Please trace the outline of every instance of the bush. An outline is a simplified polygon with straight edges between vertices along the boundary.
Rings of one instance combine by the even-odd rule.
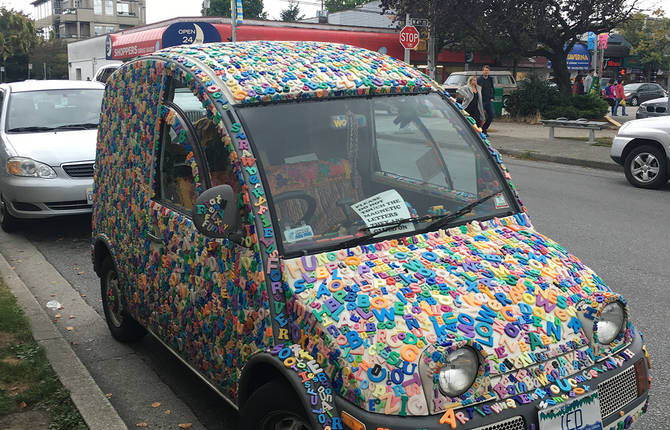
[[[584,118],[591,119],[600,119],[608,112],[608,103],[597,94],[581,95],[561,94],[556,87],[552,87],[545,81],[536,76],[531,75],[528,79],[519,82],[517,91],[511,94],[506,108],[513,117],[520,117],[535,116],[539,112],[543,118],[552,119],[563,117],[570,119]]]

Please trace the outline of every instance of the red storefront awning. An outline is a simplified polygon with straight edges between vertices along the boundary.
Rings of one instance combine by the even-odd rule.
[[[162,48],[161,43],[163,33],[168,26],[134,32],[133,33],[109,34],[107,42],[107,59],[124,60],[132,58],[137,56],[151,53]]]

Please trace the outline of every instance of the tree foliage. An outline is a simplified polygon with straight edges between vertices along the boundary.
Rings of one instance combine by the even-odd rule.
[[[474,49],[495,54],[502,53],[511,58],[538,55],[544,56],[551,60],[556,83],[564,93],[570,90],[569,73],[566,60],[567,54],[582,35],[590,31],[597,33],[608,32],[629,19],[638,0],[381,0],[382,8],[386,10],[395,10],[397,18],[402,20],[407,12],[413,17],[423,17],[431,20],[437,42],[436,51],[446,46]]]
[[[33,65],[33,71],[32,76],[38,79],[68,79],[68,69],[67,46],[65,42],[59,39],[53,38],[49,40],[39,40],[31,52],[29,57],[30,61]],[[44,77],[44,66],[46,63],[46,77]]]
[[[287,22],[295,22],[300,20],[304,18],[304,14],[300,14],[299,4],[293,1],[290,1],[288,7],[280,12],[280,20]]]
[[[353,8],[366,3],[370,0],[325,0],[324,5],[328,12],[334,12]]]
[[[12,9],[0,7],[0,56],[5,63],[10,57],[26,55],[30,52],[37,42],[38,38],[33,22],[27,15]]]
[[[267,12],[263,11],[264,7],[263,0],[242,0],[244,19],[267,19]],[[205,16],[218,16],[231,17],[231,4],[230,0],[211,0],[209,9],[205,10],[204,4],[203,2],[202,13]]]
[[[620,29],[623,37],[632,44],[631,55],[637,55],[644,69],[649,70],[655,67],[663,66],[669,63],[670,57],[664,56],[670,54],[670,18],[663,16],[663,12],[660,9],[653,12],[651,16],[641,13],[634,14],[629,21],[621,25]]]

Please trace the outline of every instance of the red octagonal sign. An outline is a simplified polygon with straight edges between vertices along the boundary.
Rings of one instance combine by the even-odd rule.
[[[400,37],[400,42],[403,47],[407,49],[414,49],[418,45],[420,36],[418,30],[413,26],[405,26],[400,32],[399,39]]]

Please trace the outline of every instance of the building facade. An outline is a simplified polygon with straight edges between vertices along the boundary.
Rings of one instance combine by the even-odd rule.
[[[30,3],[35,7],[34,15],[36,26],[42,33],[45,38],[53,36],[60,39],[75,40],[84,39],[124,30],[145,24],[146,20],[146,11],[145,0],[35,0]]]

